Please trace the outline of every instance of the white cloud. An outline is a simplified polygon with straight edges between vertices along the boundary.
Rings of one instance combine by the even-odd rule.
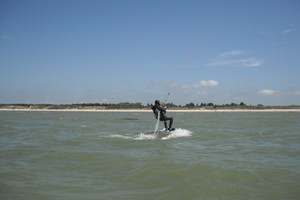
[[[234,66],[251,67],[257,67],[262,65],[263,61],[260,60],[256,58],[246,58],[242,59],[224,59],[218,60],[210,64],[212,66]]]
[[[300,91],[296,91],[294,92],[289,92],[288,95],[300,95]]]
[[[283,33],[286,34],[284,33],[289,33],[293,31],[292,29],[286,29],[281,32]]]
[[[207,65],[212,66],[231,66],[250,67],[257,67],[262,65],[263,63],[263,61],[257,58],[253,57],[249,57],[246,52],[238,50],[232,50],[234,51],[225,52],[221,53],[214,61]]]
[[[197,88],[204,87],[215,87],[219,85],[218,81],[212,80],[202,80],[198,83],[190,84],[182,84],[174,83],[170,84],[170,87],[180,88],[187,89]]]
[[[278,90],[274,90],[264,89],[265,90],[260,90],[258,93],[262,95],[268,95],[269,96],[279,94],[279,91]]]
[[[248,67],[257,67],[262,65],[263,63],[263,61],[256,58],[249,58],[245,59],[242,59],[241,61],[241,65]]]
[[[219,82],[218,84],[218,81],[212,80],[204,81],[206,80],[201,80],[199,85],[202,86],[207,86],[214,87],[218,86]]]
[[[234,56],[244,54],[244,52],[239,50],[232,50],[234,51],[224,52],[219,55],[221,57]]]

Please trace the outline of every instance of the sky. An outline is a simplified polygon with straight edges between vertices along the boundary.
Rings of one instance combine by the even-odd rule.
[[[192,102],[196,104],[205,103],[226,104],[243,102],[248,105],[300,105],[300,0],[140,0],[0,0],[0,103],[47,103],[58,104],[81,103],[108,103],[131,102],[152,103],[157,99],[182,105]]]

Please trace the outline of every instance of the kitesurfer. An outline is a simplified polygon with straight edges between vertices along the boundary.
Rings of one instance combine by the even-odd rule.
[[[171,131],[172,129],[173,119],[172,117],[168,117],[166,116],[166,112],[167,106],[163,105],[159,100],[155,100],[155,105],[154,105],[151,107],[156,118],[157,120],[158,118],[158,113],[160,113],[159,120],[164,122],[165,129]],[[167,121],[169,121],[169,128],[167,125]]]

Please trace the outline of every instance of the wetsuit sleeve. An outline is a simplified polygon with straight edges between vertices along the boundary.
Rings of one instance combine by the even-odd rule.
[[[156,118],[158,117],[158,113],[156,107],[157,106],[152,106],[151,109],[152,109],[154,114]]]
[[[156,108],[161,112],[166,113],[166,111],[163,107],[159,106]]]

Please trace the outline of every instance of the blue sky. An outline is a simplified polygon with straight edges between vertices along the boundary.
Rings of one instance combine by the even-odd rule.
[[[178,104],[212,102],[217,104],[238,103],[243,102],[247,104],[282,105],[300,104],[300,1],[296,0],[245,0],[211,1],[200,0],[196,1],[186,0],[104,0],[93,1],[73,0],[0,0],[0,103],[81,103],[98,102],[102,103],[133,102],[151,103],[156,99],[164,100],[170,91],[168,101]]]

